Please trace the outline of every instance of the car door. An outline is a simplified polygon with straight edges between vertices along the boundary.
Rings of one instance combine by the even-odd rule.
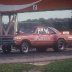
[[[42,46],[46,45],[45,46],[49,44],[47,43],[51,40],[50,39],[48,35],[50,35],[48,33],[48,29],[43,28],[39,28],[35,34],[33,36],[33,45],[38,45]]]
[[[34,46],[37,45],[44,45],[46,41],[45,42],[46,38],[46,34],[44,30],[42,29],[44,28],[37,28],[36,31],[32,36],[32,43]]]

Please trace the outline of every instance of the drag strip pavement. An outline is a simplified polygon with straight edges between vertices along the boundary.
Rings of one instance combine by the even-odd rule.
[[[69,50],[69,48],[63,52],[54,52],[51,50],[47,50],[49,51],[41,53],[34,51],[32,51],[27,54],[22,54],[18,51],[13,52],[9,54],[3,54],[1,50],[0,54],[0,64],[3,63],[22,63],[20,62],[26,63],[30,63],[43,62],[52,61],[61,59],[65,59],[72,58],[72,49],[70,48]]]

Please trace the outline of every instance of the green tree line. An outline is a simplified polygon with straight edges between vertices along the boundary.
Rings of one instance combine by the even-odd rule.
[[[53,19],[52,18],[48,19],[41,18],[39,19],[32,19],[31,21],[31,19],[24,21],[19,22],[18,27],[18,29],[25,28],[23,29],[27,28],[31,28],[35,26],[46,26],[53,27],[59,30],[68,30],[72,31],[72,18],[67,18],[61,19],[57,18]]]

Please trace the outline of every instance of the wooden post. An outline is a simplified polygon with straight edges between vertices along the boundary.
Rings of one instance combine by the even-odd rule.
[[[2,14],[0,12],[0,33],[1,37],[3,33],[3,29],[2,20]]]
[[[17,14],[14,14],[15,19],[14,17],[15,21],[14,19],[14,33],[15,35],[18,29],[18,18]]]

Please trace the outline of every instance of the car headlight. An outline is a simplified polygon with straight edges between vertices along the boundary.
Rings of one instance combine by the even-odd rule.
[[[14,40],[20,40],[22,38],[20,37],[14,37]]]

